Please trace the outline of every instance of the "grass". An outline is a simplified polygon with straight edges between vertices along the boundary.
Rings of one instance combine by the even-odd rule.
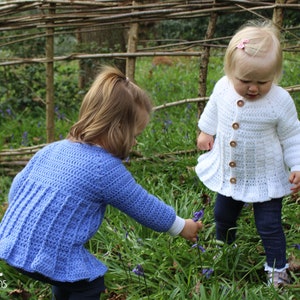
[[[278,290],[266,285],[263,265],[265,260],[263,248],[255,228],[251,204],[244,208],[238,227],[237,247],[225,246],[220,248],[215,241],[213,216],[214,194],[205,188],[199,181],[193,169],[199,154],[195,153],[176,155],[172,154],[160,159],[156,154],[195,149],[197,126],[197,104],[185,104],[155,112],[149,125],[140,137],[136,150],[150,159],[144,160],[136,160],[132,158],[126,165],[139,183],[149,191],[176,208],[179,215],[185,218],[191,218],[194,212],[204,209],[204,229],[199,236],[199,245],[204,248],[205,252],[179,237],[172,237],[166,234],[154,232],[142,226],[112,207],[108,207],[105,220],[101,228],[86,246],[110,268],[105,278],[108,291],[101,299],[126,299],[130,300],[149,299],[163,300],[168,299],[184,300],[188,299],[233,300],[281,299],[295,300],[300,298],[300,250],[294,246],[300,244],[299,197],[286,197],[283,211],[283,220],[287,241],[287,255],[293,267],[291,274],[294,280],[293,284],[283,289]],[[172,66],[159,65],[154,68],[150,59],[137,60],[136,76],[138,84],[147,90],[153,98],[155,105],[187,98],[197,97],[199,60],[196,58],[174,59]],[[7,147],[17,147],[45,142],[44,116],[30,118],[30,112],[25,111],[22,115],[6,115],[7,121],[0,129],[7,139],[2,142]],[[50,299],[50,288],[19,274],[4,263],[0,261],[0,283],[5,282],[7,286],[0,289],[0,299],[10,299],[15,295],[17,299]],[[283,86],[299,85],[299,61],[290,53],[286,59]],[[211,58],[207,86],[209,95],[216,81],[222,74],[221,55],[216,54]],[[65,135],[70,125],[77,117],[77,111],[63,111],[64,117],[58,118],[63,114],[57,114],[57,139]],[[11,179],[2,175],[0,179],[0,200],[3,214]],[[139,276],[132,271],[138,265],[142,266],[144,273]],[[298,108],[300,101],[300,93],[293,93]]]

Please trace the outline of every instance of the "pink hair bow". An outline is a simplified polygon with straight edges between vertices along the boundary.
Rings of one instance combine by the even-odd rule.
[[[237,46],[238,49],[244,49],[245,48],[245,44],[249,43],[249,39],[242,39],[241,41]]]

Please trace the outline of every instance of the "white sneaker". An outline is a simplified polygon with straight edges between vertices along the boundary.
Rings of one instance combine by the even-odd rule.
[[[290,279],[286,271],[287,270],[284,270],[280,272],[276,271],[268,271],[267,276],[268,281],[268,285],[272,285],[275,287],[287,285],[291,283]]]

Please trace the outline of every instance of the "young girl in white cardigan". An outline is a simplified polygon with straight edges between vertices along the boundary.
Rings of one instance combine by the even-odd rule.
[[[282,88],[276,85],[282,73],[282,51],[277,28],[270,22],[262,23],[249,23],[244,26],[234,35],[229,44],[225,54],[224,63],[225,76],[216,83],[212,94],[199,120],[198,126],[201,131],[197,140],[197,147],[201,150],[210,150],[199,157],[196,172],[201,181],[211,190],[217,192],[215,206],[216,238],[229,244],[233,243],[236,237],[237,220],[245,203],[253,203],[254,214],[256,226],[262,240],[266,255],[265,269],[268,273],[268,283],[276,286],[289,283],[289,278],[286,271],[288,267],[286,256],[286,243],[281,221],[281,213],[283,197],[291,193],[297,193],[300,189],[300,125],[294,103],[290,95]]]

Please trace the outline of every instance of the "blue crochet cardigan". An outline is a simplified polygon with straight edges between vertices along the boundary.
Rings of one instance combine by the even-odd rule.
[[[95,234],[102,222],[107,205],[112,205],[130,216],[143,225],[160,232],[167,232],[178,220],[174,209],[150,194],[137,183],[121,161],[100,147],[63,140],[48,145],[34,155],[27,165],[15,178],[12,184],[9,195],[9,207],[0,225],[0,258],[4,260],[9,264],[29,272],[37,272],[56,281],[67,282],[72,282],[85,279],[90,281],[104,274],[107,270],[106,266],[85,249],[84,244]],[[179,226],[181,231],[183,225],[182,218]]]

